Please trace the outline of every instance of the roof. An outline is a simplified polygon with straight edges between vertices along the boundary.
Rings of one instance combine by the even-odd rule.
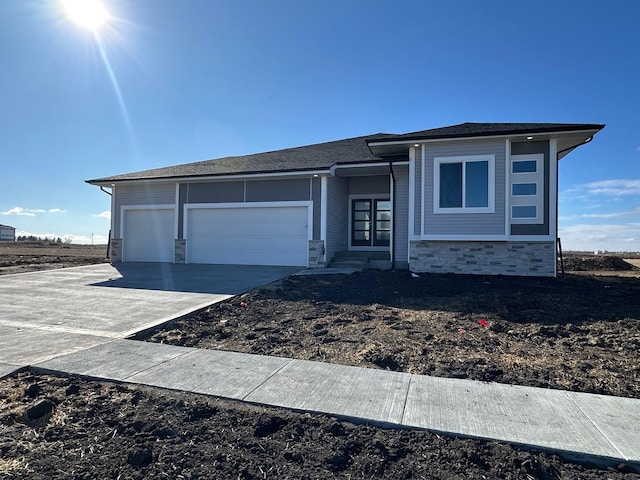
[[[243,156],[234,156],[155,169],[92,180],[87,183],[100,183],[147,179],[175,178],[263,173],[323,170],[327,170],[336,164],[347,162],[352,163],[363,163],[381,161],[382,159],[372,154],[367,142],[370,138],[380,137],[381,133],[377,135],[358,137],[348,139]]]
[[[378,142],[393,142],[400,141],[446,139],[495,136],[534,134],[568,132],[587,131],[591,130],[600,131],[605,125],[599,124],[576,124],[554,123],[474,123],[468,122],[462,124],[396,135],[383,134],[371,139],[369,143]]]
[[[100,185],[133,180],[154,180],[265,173],[279,173],[313,171],[326,171],[335,165],[350,164],[388,162],[387,158],[373,154],[368,144],[382,142],[387,143],[423,140],[466,138],[509,135],[600,130],[605,125],[589,124],[528,123],[464,123],[457,125],[402,134],[381,133],[335,141],[248,155],[227,157],[142,171],[89,180],[88,183]]]

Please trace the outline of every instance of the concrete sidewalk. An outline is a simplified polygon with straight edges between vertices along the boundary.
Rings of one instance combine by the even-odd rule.
[[[352,420],[392,426],[415,427],[449,434],[495,440],[557,452],[572,458],[607,463],[629,462],[640,466],[640,400],[465,380],[440,378],[324,363],[212,350],[206,350],[124,340],[116,340],[34,365],[36,371],[74,374],[198,393],[303,411],[326,413]]]

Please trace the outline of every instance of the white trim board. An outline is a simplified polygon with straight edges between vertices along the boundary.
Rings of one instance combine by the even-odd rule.
[[[533,242],[548,243],[556,241],[553,237],[546,235],[464,235],[423,235],[422,236],[414,235],[409,237],[409,241],[447,241],[454,242],[458,241],[483,242],[491,241],[502,242],[510,242],[514,243],[521,242]]]
[[[328,202],[328,197],[327,199],[328,191],[328,184],[327,177],[321,177],[321,202],[320,213],[321,217],[320,226],[320,240],[326,243],[324,247],[326,251],[327,231],[327,224]]]

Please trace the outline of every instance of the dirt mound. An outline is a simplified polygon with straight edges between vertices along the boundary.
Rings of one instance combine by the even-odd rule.
[[[636,270],[637,268],[620,257],[616,256],[605,255],[603,256],[567,256],[564,260],[565,269],[569,271],[627,271]]]

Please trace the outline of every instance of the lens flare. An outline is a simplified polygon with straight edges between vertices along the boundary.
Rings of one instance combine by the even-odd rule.
[[[96,30],[106,22],[109,18],[109,14],[100,0],[62,0],[62,3],[67,14],[73,21],[86,28],[92,30]]]

